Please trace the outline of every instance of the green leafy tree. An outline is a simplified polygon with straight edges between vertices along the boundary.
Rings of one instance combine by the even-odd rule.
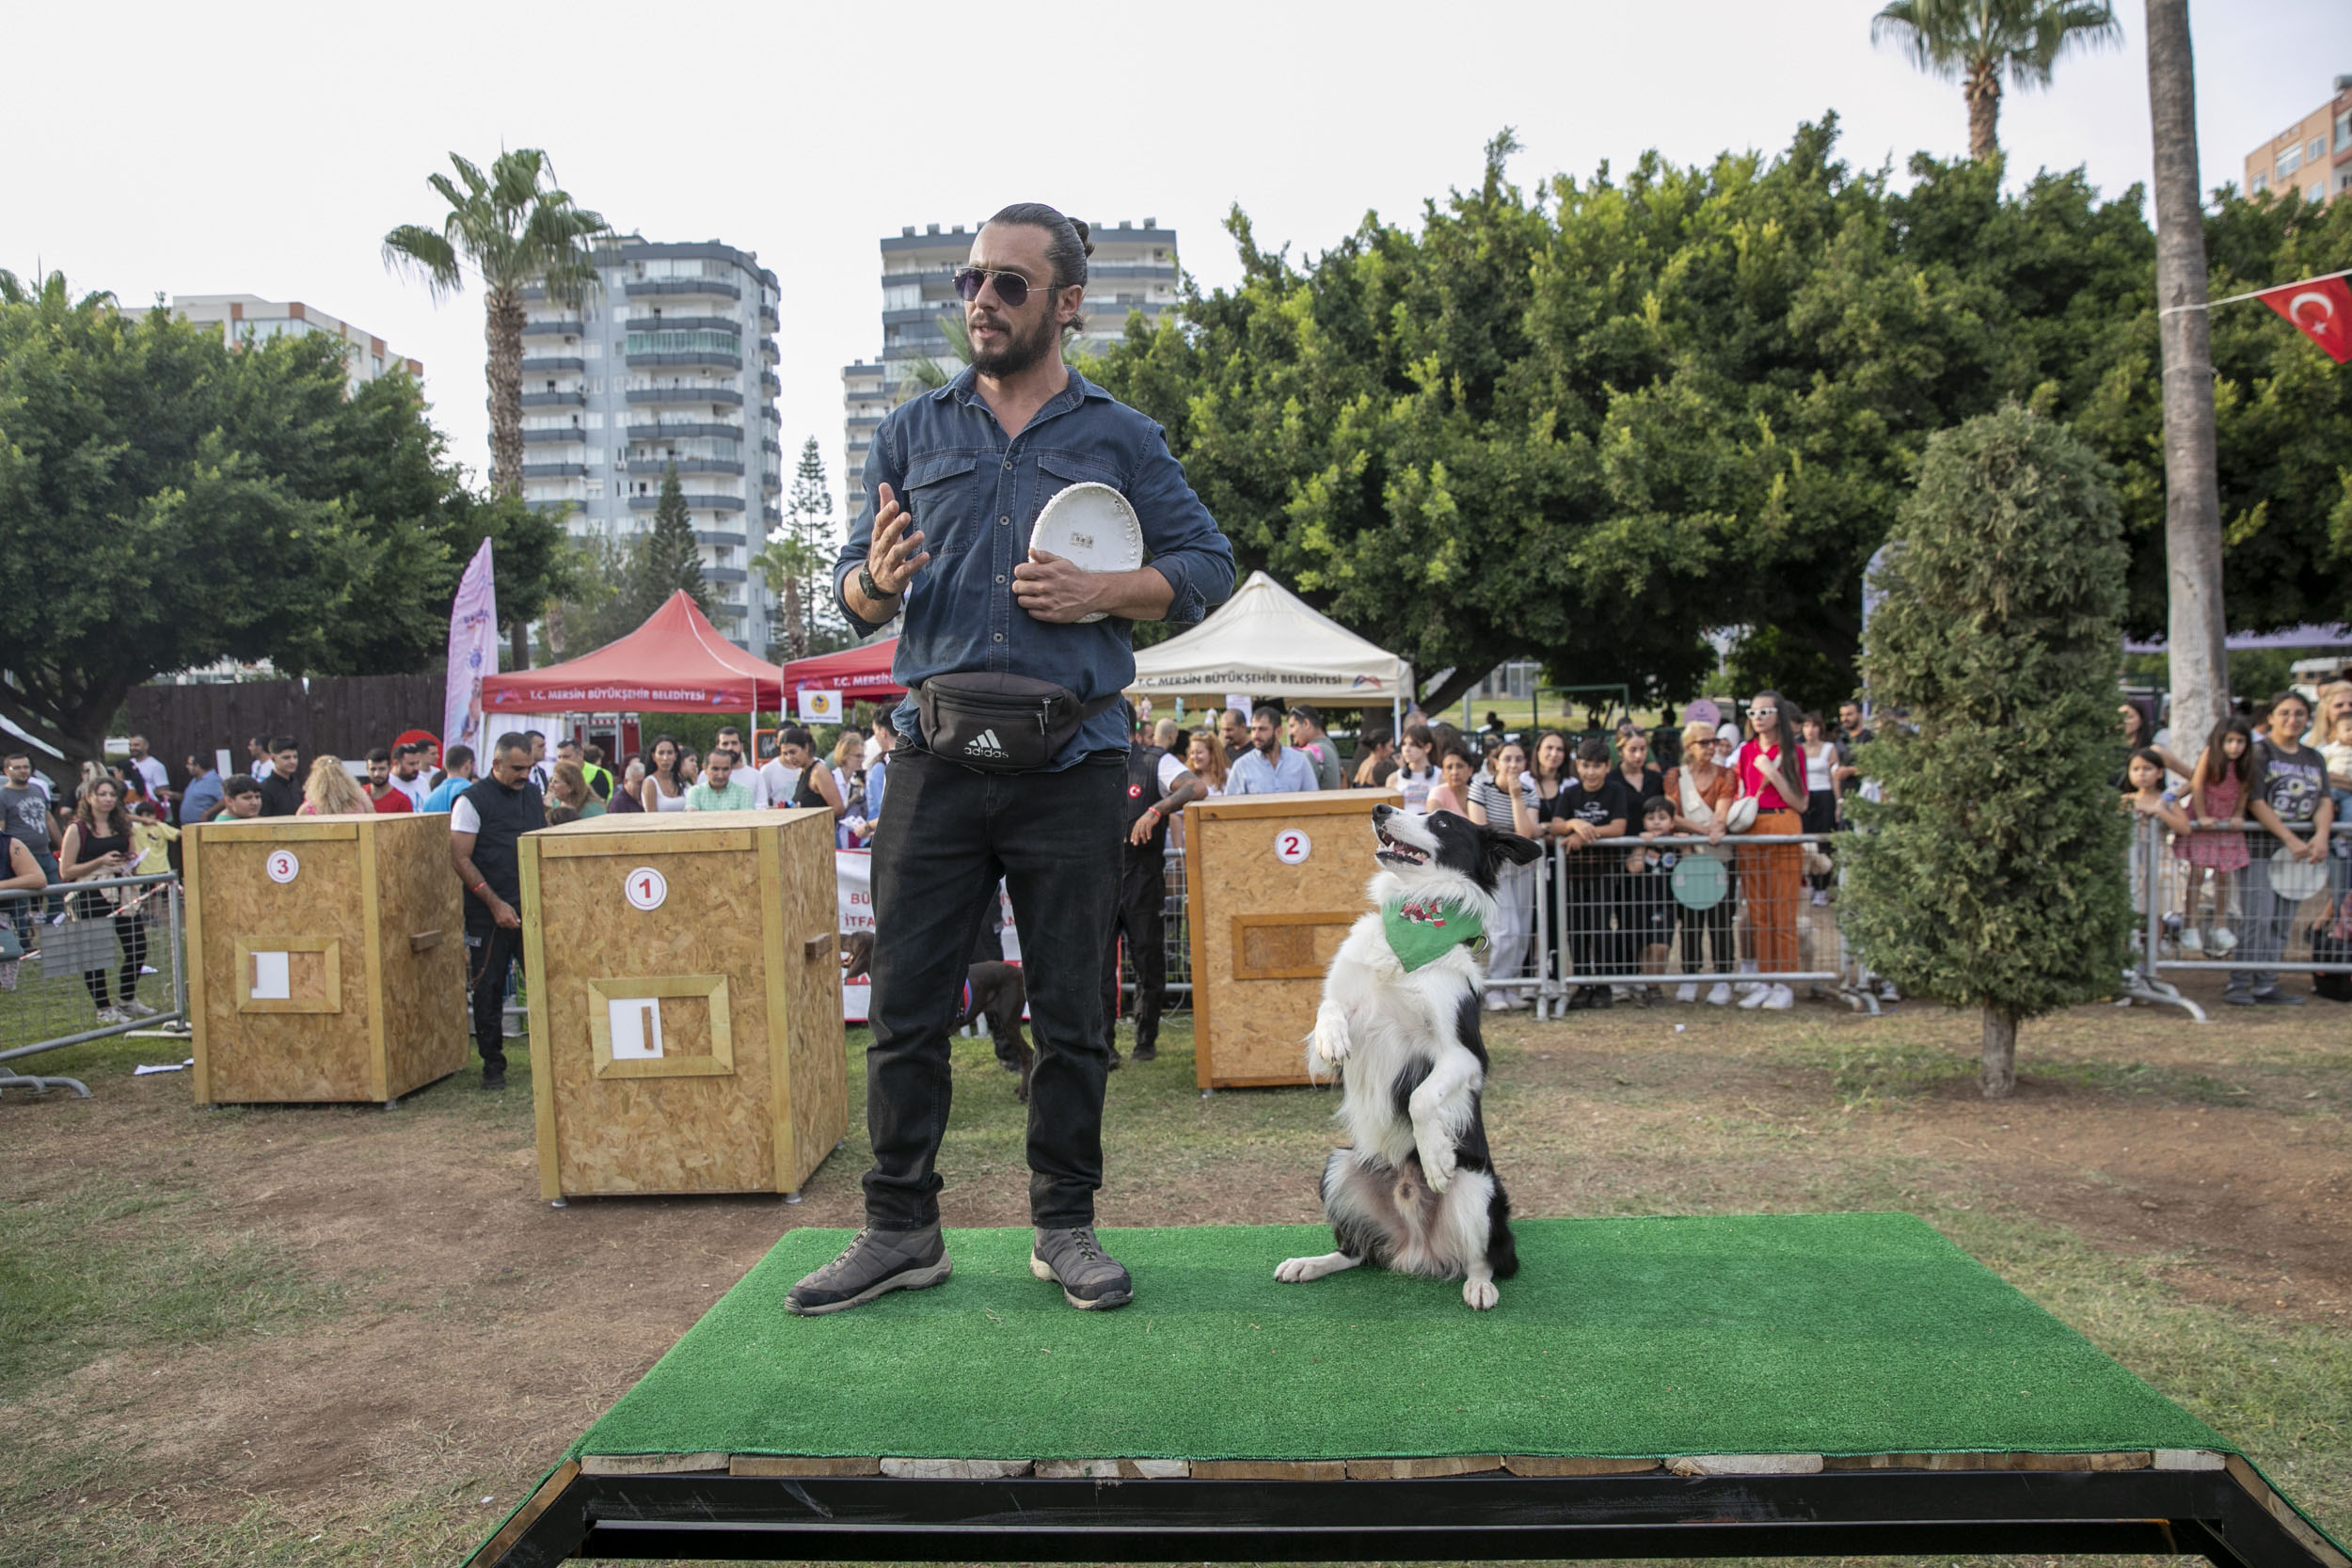
[[[1883,788],[1883,802],[1855,802],[1860,832],[1844,839],[1841,923],[1872,967],[1908,990],[1982,1011],[1982,1093],[1999,1098],[2012,1091],[2020,1022],[2112,991],[2127,953],[2129,828],[2111,785],[2115,671],[2121,655],[2125,559],[2117,506],[2093,451],[2058,423],[2013,406],[1972,420],[1931,441],[1878,582],[1885,596],[1873,618],[1865,665],[1874,697],[1908,720],[1883,724],[1857,764]]]
[[[651,528],[633,542],[621,597],[628,605],[625,629],[633,629],[666,603],[674,593],[684,590],[707,616],[711,610],[711,598],[704,576],[697,541],[675,464],[666,467]]]
[[[405,224],[389,230],[382,241],[385,262],[420,274],[437,299],[460,292],[470,271],[484,289],[491,436],[491,487],[494,493],[519,496],[523,455],[520,374],[525,290],[538,287],[552,303],[578,307],[597,286],[593,249],[612,233],[601,214],[575,206],[569,193],[553,184],[552,164],[543,150],[524,148],[501,153],[485,171],[453,151],[449,156],[458,179],[436,172],[426,182],[449,207],[438,228]],[[528,665],[527,617],[509,620],[516,664]],[[501,568],[500,583],[502,606],[510,585]],[[535,615],[547,594],[526,601]]]
[[[1970,158],[1982,161],[1997,153],[1997,122],[2004,75],[2020,89],[2050,87],[2057,60],[2072,49],[2122,43],[2122,30],[2108,0],[1890,0],[1871,20],[1872,40],[1898,44],[1918,69],[1946,80],[1961,81],[1968,112]]]
[[[349,394],[340,346],[317,336],[230,344],[160,309],[125,313],[104,293],[72,299],[61,274],[30,290],[0,271],[0,713],[72,760],[99,756],[108,724],[131,688],[160,673],[232,658],[269,658],[293,674],[418,670],[441,650],[458,562],[452,546],[471,529],[480,510],[444,457],[412,379],[389,375]]]

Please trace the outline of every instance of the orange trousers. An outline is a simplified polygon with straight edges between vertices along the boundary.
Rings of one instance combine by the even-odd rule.
[[[1798,908],[1803,892],[1804,846],[1777,844],[1738,847],[1736,859],[1741,892],[1746,896],[1755,954],[1759,971],[1766,974],[1794,972],[1799,968]],[[1761,834],[1791,834],[1804,832],[1801,813],[1791,810],[1759,812],[1752,832]]]

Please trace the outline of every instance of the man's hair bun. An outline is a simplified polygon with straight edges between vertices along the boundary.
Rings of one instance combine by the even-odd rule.
[[[1084,254],[1090,257],[1095,252],[1090,237],[1090,227],[1084,221],[1073,217],[1069,221],[1076,232]]]
[[[1087,224],[1069,217],[1045,203],[1014,203],[998,211],[988,220],[990,224],[1037,227],[1048,232],[1047,256],[1056,289],[1088,282],[1087,258],[1093,251]]]

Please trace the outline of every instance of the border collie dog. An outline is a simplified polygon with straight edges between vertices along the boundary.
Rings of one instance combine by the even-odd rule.
[[[1338,1066],[1343,1085],[1340,1118],[1353,1146],[1333,1150],[1323,1171],[1320,1195],[1338,1244],[1333,1253],[1285,1259],[1275,1272],[1279,1282],[1307,1282],[1365,1263],[1404,1273],[1465,1280],[1463,1298],[1472,1309],[1491,1309],[1499,1300],[1496,1280],[1512,1278],[1518,1266],[1505,1194],[1493,1169],[1481,1114],[1481,1093],[1489,1061],[1480,1035],[1481,995],[1470,946],[1498,913],[1494,896],[1501,863],[1529,863],[1542,852],[1534,841],[1443,811],[1422,816],[1381,804],[1372,812],[1380,867],[1367,889],[1375,910],[1357,920],[1328,971],[1308,1056],[1311,1076],[1323,1065]]]

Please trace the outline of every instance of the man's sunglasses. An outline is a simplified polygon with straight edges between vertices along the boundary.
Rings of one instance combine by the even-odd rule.
[[[993,281],[999,298],[1008,309],[1020,309],[1026,304],[1033,285],[1022,275],[1015,272],[967,267],[954,273],[952,281],[957,293],[966,304],[976,300],[984,284]]]

